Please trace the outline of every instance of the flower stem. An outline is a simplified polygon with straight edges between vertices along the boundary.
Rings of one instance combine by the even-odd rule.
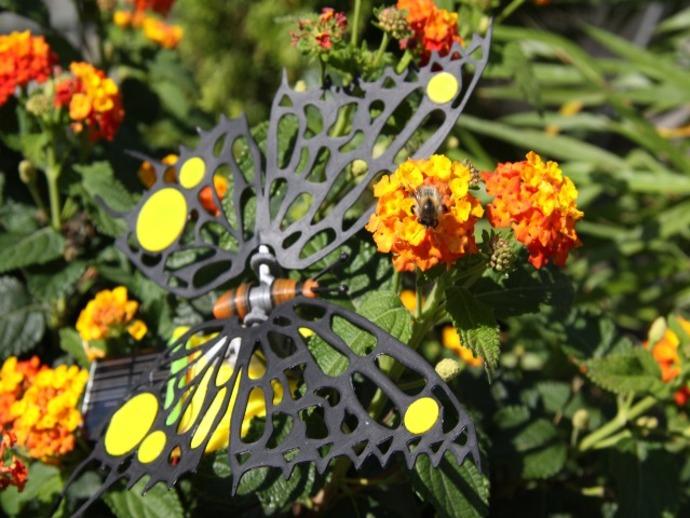
[[[46,172],[49,196],[51,218],[51,222],[54,229],[60,230],[61,226],[61,212],[59,186],[59,170],[49,169]]]
[[[616,415],[613,419],[585,437],[584,437],[579,446],[579,450],[583,452],[602,445],[608,446],[612,435],[618,432],[630,421],[638,417],[656,404],[657,399],[651,396],[647,396],[636,404],[629,408],[625,404],[619,409]]]
[[[395,69],[398,74],[402,73],[408,66],[414,57],[412,51],[411,53],[408,48],[403,55],[399,63],[397,64]]]
[[[353,48],[357,47],[358,43],[359,23],[360,14],[361,10],[361,0],[354,0],[354,6],[353,21],[352,26],[351,39],[350,43]]]
[[[378,66],[382,58],[389,43],[390,39],[388,33],[384,32],[381,41],[380,45],[376,53],[372,62],[372,69]]]

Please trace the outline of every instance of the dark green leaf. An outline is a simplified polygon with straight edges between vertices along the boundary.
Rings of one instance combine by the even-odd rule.
[[[513,443],[522,463],[522,476],[527,479],[541,479],[548,478],[558,473],[564,466],[567,454],[566,444],[561,440],[555,427],[552,423],[544,419],[539,419],[525,426],[513,439]]]
[[[462,344],[470,348],[475,355],[482,357],[488,369],[493,369],[497,364],[500,351],[500,343],[498,327],[491,307],[475,298],[466,288],[454,287],[447,291],[447,310],[460,335]]]
[[[0,273],[35,264],[42,264],[62,256],[64,245],[64,238],[50,226],[29,234],[0,234]]]
[[[52,300],[62,296],[71,294],[75,290],[77,281],[80,279],[86,268],[86,263],[82,261],[75,261],[68,264],[59,270],[42,272],[36,271],[31,271],[27,281],[27,286],[32,295],[36,298],[44,300]]]
[[[471,461],[467,460],[460,466],[451,454],[447,454],[437,468],[433,467],[428,457],[424,455],[418,457],[414,470],[411,474],[413,485],[422,498],[431,504],[440,516],[463,518],[488,516],[489,481],[477,468]]]
[[[632,392],[641,394],[646,393],[659,394],[663,392],[665,387],[661,380],[659,367],[649,352],[641,347],[635,347],[627,351],[614,353],[603,357],[590,360],[586,364],[586,374],[593,382],[605,389],[618,394],[624,394]]]
[[[515,42],[508,43],[503,52],[503,56],[504,64],[507,66],[527,101],[534,106],[541,109],[541,100],[539,84],[533,72],[531,63],[523,51],[519,43]]]
[[[39,462],[35,462],[29,466],[28,481],[23,491],[19,493],[15,487],[9,487],[0,492],[0,505],[5,513],[10,516],[16,516],[21,512],[23,516],[50,516],[50,510],[63,486],[63,482],[60,471],[57,467]]]
[[[44,331],[44,316],[40,309],[31,299],[22,284],[14,277],[0,277],[0,357],[5,358],[11,355],[18,355],[31,349],[42,338]]]
[[[63,327],[59,332],[61,349],[68,353],[79,365],[85,368],[89,368],[90,362],[87,357],[82,342],[82,340],[78,332],[74,329],[70,327]]]
[[[172,518],[185,516],[175,489],[169,489],[161,483],[157,484],[144,495],[140,495],[146,483],[144,479],[128,490],[124,489],[107,493],[103,498],[114,514],[119,518]]]

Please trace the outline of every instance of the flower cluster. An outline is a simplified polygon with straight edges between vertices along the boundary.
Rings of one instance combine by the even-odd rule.
[[[661,370],[661,378],[664,383],[671,383],[681,375],[682,361],[680,351],[681,340],[677,333],[669,327],[665,327],[659,338],[651,343],[646,341],[643,346],[648,349]],[[674,400],[678,406],[684,406],[690,399],[690,388],[685,384],[678,389],[674,394]],[[683,333],[690,336],[690,321],[676,315],[675,320]]]
[[[60,365],[54,369],[39,363],[38,358],[20,362],[14,357],[10,357],[4,363],[0,372],[0,394],[3,399],[3,406],[0,410],[0,424],[4,427],[10,426],[17,439],[17,445],[25,449],[30,457],[47,461],[71,451],[75,445],[74,431],[82,424],[82,416],[77,406],[88,377],[88,372],[75,366]]]
[[[121,335],[125,330],[136,340],[141,340],[147,331],[147,325],[142,321],[134,318],[139,306],[138,302],[128,299],[127,288],[120,286],[112,290],[102,290],[89,302],[79,315],[76,328],[84,342],[92,340],[100,340]]]
[[[525,245],[529,253],[529,262],[538,269],[551,261],[560,266],[564,265],[570,250],[580,244],[574,225],[584,214],[576,208],[577,191],[572,181],[563,174],[557,163],[551,161],[545,162],[535,152],[530,152],[523,162],[499,164],[494,172],[483,174],[487,192],[495,198],[488,206],[488,216],[492,225],[498,228],[511,227],[518,241]]]
[[[413,34],[411,39],[401,41],[401,48],[407,48],[415,44],[420,45],[424,54],[435,51],[443,55],[447,54],[455,42],[463,42],[458,33],[458,14],[437,7],[433,0],[398,0],[397,8],[405,12],[408,22]]]
[[[121,97],[118,87],[115,82],[102,71],[85,62],[73,62],[70,66],[71,75],[57,81],[54,103],[58,108],[67,107],[72,121],[72,129],[77,133],[87,130],[90,141],[96,141],[102,138],[109,141],[113,139],[124,117]]]
[[[26,465],[13,454],[9,451],[16,444],[16,435],[12,432],[5,432],[0,430],[0,490],[3,490],[10,486],[16,486],[20,492],[23,490],[28,478],[28,471]]]
[[[142,10],[129,11],[119,10],[114,13],[113,18],[114,24],[121,28],[132,28],[141,29],[145,37],[150,41],[165,48],[173,49],[177,47],[183,36],[184,32],[182,27],[178,25],[168,23],[159,17],[148,13]]]
[[[426,160],[406,160],[392,175],[384,175],[374,187],[374,195],[378,200],[376,208],[366,227],[372,233],[379,251],[386,253],[392,252],[394,266],[398,271],[427,270],[439,263],[450,264],[467,254],[476,253],[477,249],[474,234],[474,224],[483,214],[483,209],[478,200],[469,193],[472,174],[467,164],[452,161],[445,156],[434,155]]]
[[[344,13],[340,12],[336,12],[333,8],[323,8],[320,15],[298,20],[298,26],[297,30],[291,33],[292,44],[305,54],[311,54],[316,55],[330,51],[342,43],[347,27],[347,19]]]
[[[456,328],[450,325],[442,327],[442,345],[453,352],[466,364],[473,367],[477,367],[482,365],[482,360],[480,357],[476,357],[468,347],[462,345],[459,334]]]
[[[14,32],[8,35],[0,35],[0,107],[15,93],[16,88],[27,85],[30,81],[45,82],[50,76],[57,59],[42,36],[34,36],[28,31]]]

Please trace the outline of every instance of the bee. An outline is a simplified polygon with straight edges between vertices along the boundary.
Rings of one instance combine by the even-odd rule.
[[[415,190],[414,195],[415,202],[414,213],[419,222],[428,228],[435,228],[438,224],[441,214],[446,211],[446,207],[444,206],[442,197],[437,188],[431,185],[423,185]]]

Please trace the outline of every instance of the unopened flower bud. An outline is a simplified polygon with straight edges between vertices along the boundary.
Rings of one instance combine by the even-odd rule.
[[[36,170],[33,164],[29,160],[23,159],[19,164],[18,168],[19,176],[22,182],[26,184],[33,182],[36,176]]]
[[[586,429],[589,425],[589,420],[590,416],[587,410],[583,408],[579,408],[574,414],[572,418],[572,424],[574,428],[578,430],[582,430]]]
[[[642,428],[653,429],[657,428],[659,423],[657,418],[653,416],[640,416],[636,421],[637,426]]]
[[[658,317],[651,325],[648,334],[648,340],[650,344],[654,344],[660,340],[661,340],[665,333],[667,328],[667,324],[666,319],[662,317]]]
[[[42,93],[36,93],[27,100],[26,105],[26,110],[33,114],[40,117],[49,113],[53,108],[53,104],[50,97]]]
[[[297,92],[303,92],[307,90],[307,86],[305,81],[303,80],[299,80],[295,83],[294,87],[294,91]]]
[[[379,28],[390,35],[397,40],[403,40],[412,36],[412,31],[407,20],[404,12],[394,7],[388,7],[380,10],[377,14],[378,24]]]
[[[352,164],[352,172],[355,177],[358,177],[364,174],[368,171],[368,165],[366,161],[359,159],[355,159]]]
[[[447,144],[448,149],[457,149],[459,146],[459,140],[458,138],[454,136],[450,136],[447,141],[446,146]]]
[[[510,242],[506,239],[498,235],[493,235],[489,244],[489,265],[494,271],[503,273],[509,271],[513,266],[516,254]]]
[[[461,363],[449,358],[445,358],[440,361],[435,367],[435,371],[443,381],[448,382],[450,381],[459,375],[462,369]]]

